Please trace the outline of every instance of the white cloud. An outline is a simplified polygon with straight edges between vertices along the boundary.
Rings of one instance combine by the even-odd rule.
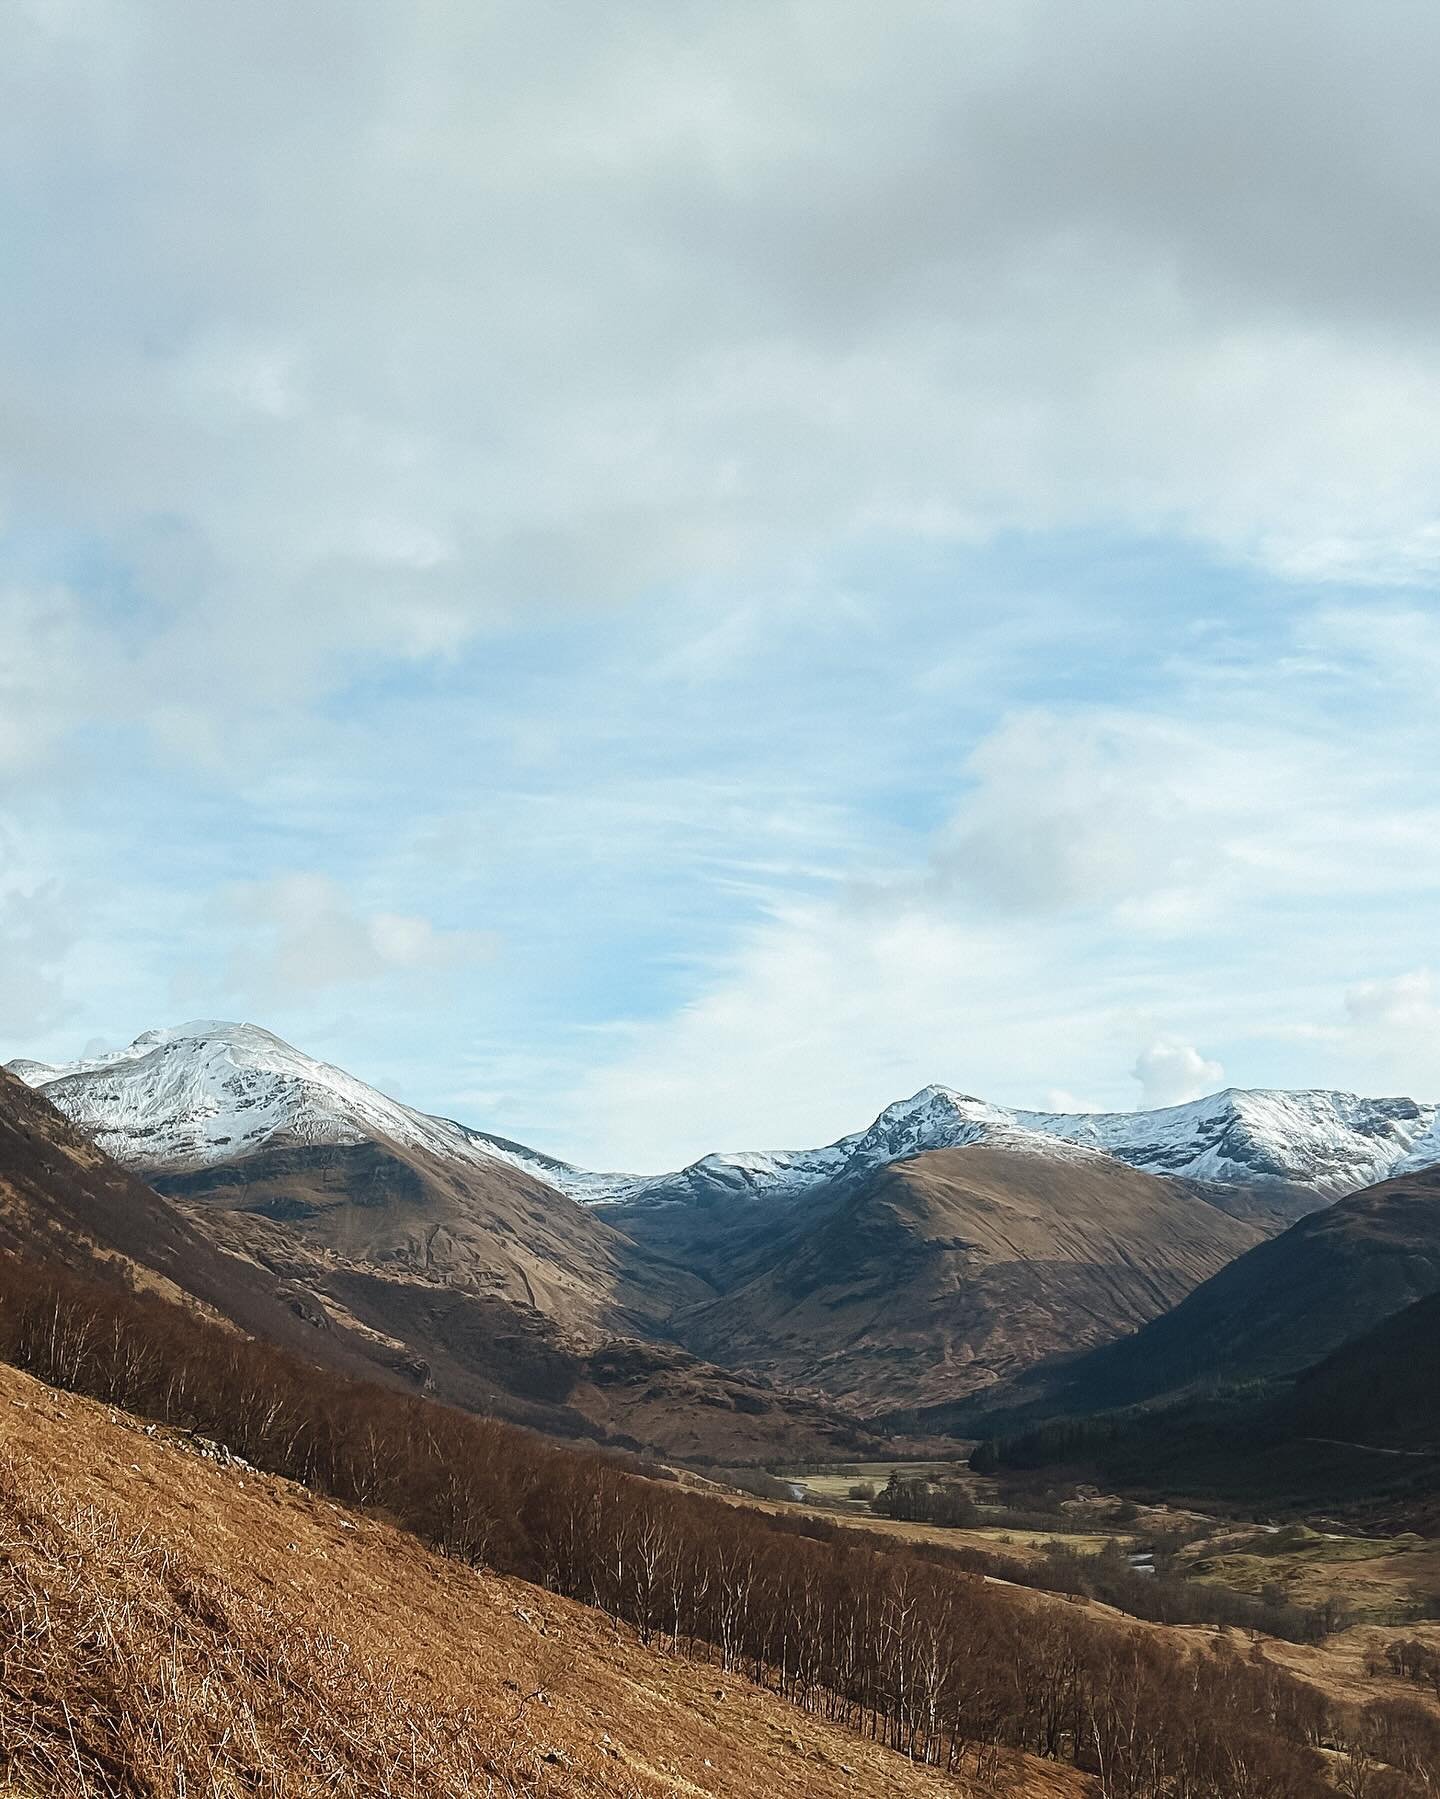
[[[596,1155],[668,1159],[720,1142],[814,1138],[935,1077],[1032,1104],[1058,1084],[1122,1105],[1136,1048],[1172,1037],[1251,1077],[1415,1081],[1430,1067],[1423,1004],[1335,1024],[1335,994],[1422,962],[1440,880],[1433,694],[1440,644],[1417,580],[1440,560],[1440,256],[1422,221],[1440,176],[1432,97],[1440,16],[1315,0],[1298,69],[1294,5],[984,0],[963,7],[798,0],[724,8],[283,4],[70,3],[21,9],[0,72],[0,195],[16,237],[0,299],[0,767],[68,882],[37,925],[30,882],[10,1007],[34,1029],[64,1000],[108,1029],[160,1007],[177,941],[196,965],[199,1009],[330,993],[349,984],[429,981],[529,1083],[528,1108]],[[1147,621],[1128,645],[1089,549],[1124,537],[1210,563],[1195,585],[1158,575]],[[1284,581],[1408,584],[1409,601],[1328,605],[1290,631]],[[956,546],[1044,545],[1017,583],[952,580]],[[634,1026],[567,1064],[568,1102],[546,1032],[573,1015]],[[409,1060],[452,1087],[468,1027],[429,1017]],[[458,928],[508,912],[505,968],[465,986],[489,940],[429,917],[437,892]],[[413,712],[385,709],[418,663],[435,677]],[[205,903],[241,873],[252,883],[219,913]],[[472,1090],[511,1093],[511,1076],[487,1065]],[[1025,581],[1044,597],[1010,618]]]
[[[0,782],[42,765],[68,732],[107,708],[111,700],[105,676],[114,674],[116,657],[105,635],[96,633],[77,597],[60,585],[12,585],[0,589]]]
[[[1004,933],[963,929],[925,909],[821,904],[788,908],[752,931],[702,993],[672,1016],[638,1028],[613,1060],[583,1077],[568,1126],[592,1158],[610,1164],[630,1154],[657,1168],[712,1150],[829,1140],[864,1121],[892,1099],[935,1079],[963,1088],[1023,1060],[1022,1045],[1035,1026],[1033,957]],[[1061,1068],[1080,1038],[1088,1049],[1095,1021],[1060,1020],[1052,1012],[1047,1021],[1050,1053]]]
[[[1440,828],[1423,774],[1434,722],[1395,693],[1358,734],[1344,724],[1370,677],[1361,670],[1339,696],[1304,673],[1234,687],[1221,706],[1197,666],[1182,690],[1208,699],[1198,719],[1175,697],[1164,713],[1102,705],[1015,713],[980,741],[966,765],[972,782],[925,856],[806,904],[779,902],[720,962],[697,971],[697,995],[668,1017],[636,1024],[608,1065],[583,1075],[564,1129],[569,1147],[614,1161],[630,1143],[654,1166],[718,1148],[815,1142],[854,1128],[891,1099],[935,1080],[1011,1104],[1043,1105],[1072,1084],[1097,1108],[1143,1106],[1181,1103],[1224,1085],[1227,1067],[1249,1084],[1440,1089],[1429,975],[1368,984],[1357,978],[1349,1032],[1294,1029],[1295,1008],[1332,1006],[1337,978],[1369,975],[1376,940],[1419,936],[1440,883]]]
[[[1440,990],[1431,969],[1425,968],[1388,978],[1361,983],[1346,992],[1344,1002],[1347,1013],[1357,1028],[1406,1031],[1435,1031],[1440,1024]]]
[[[70,936],[55,918],[53,892],[42,891],[33,895],[0,897],[0,1018],[4,1019],[5,1039],[19,1045],[52,1027],[71,1010],[59,970]]]
[[[1344,994],[1345,1025],[1339,1036],[1349,1054],[1355,1059],[1369,1085],[1412,1092],[1416,1097],[1432,1099],[1440,1094],[1440,983],[1430,967],[1419,967],[1403,973],[1358,983]]]
[[[15,1053],[74,1010],[65,989],[63,966],[74,937],[62,884],[41,870],[34,851],[0,813],[0,1033]]]
[[[1044,1092],[1040,1104],[1040,1110],[1056,1113],[1088,1113],[1104,1110],[1099,1104],[1086,1099],[1066,1088],[1049,1088]]]
[[[1140,1085],[1142,1109],[1182,1104],[1217,1090],[1223,1084],[1224,1068],[1219,1062],[1206,1058],[1192,1045],[1170,1038],[1161,1038],[1150,1043],[1137,1057],[1132,1073]]]
[[[478,931],[440,929],[426,917],[382,911],[360,912],[338,882],[324,875],[299,872],[234,888],[224,910],[240,927],[246,940],[231,969],[230,984],[242,991],[276,997],[389,976],[455,969],[494,954],[494,938]]]

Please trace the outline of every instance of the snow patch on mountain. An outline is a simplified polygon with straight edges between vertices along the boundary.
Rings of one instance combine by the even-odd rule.
[[[604,1197],[613,1203],[656,1204],[680,1201],[711,1205],[733,1197],[792,1198],[828,1181],[863,1177],[893,1163],[930,1150],[980,1144],[1054,1158],[1081,1159],[1109,1153],[1095,1145],[1034,1130],[1023,1116],[937,1085],[887,1107],[867,1129],[815,1150],[710,1155],[676,1173],[649,1177],[599,1177],[611,1183]]]
[[[1325,1090],[1274,1091],[1231,1089],[1182,1105],[1147,1112],[1085,1115],[1015,1113],[1028,1128],[1083,1142],[1148,1172],[1229,1184],[1284,1183],[1307,1187],[1332,1199],[1413,1167],[1440,1160],[1436,1134],[1440,1108],[1405,1098],[1371,1098]]]

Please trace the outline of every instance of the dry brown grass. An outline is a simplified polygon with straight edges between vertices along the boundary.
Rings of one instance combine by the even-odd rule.
[[[1383,1540],[1308,1532],[1292,1546],[1286,1536],[1270,1541],[1253,1533],[1214,1551],[1202,1543],[1194,1557],[1197,1574],[1242,1592],[1257,1592],[1267,1585],[1277,1585],[1295,1603],[1310,1607],[1336,1599],[1356,1621],[1391,1627],[1391,1635],[1404,1633],[1407,1620],[1426,1609],[1440,1594],[1440,1542],[1407,1534]]]
[[[993,1783],[953,1783],[717,1670],[648,1649],[601,1615],[531,1587],[439,1558],[406,1533],[339,1508],[288,1482],[212,1463],[128,1418],[0,1367],[0,1777],[27,1799],[161,1799],[402,1799],[596,1794],[611,1799],[824,1799],[851,1793],[886,1799],[1005,1791],[1038,1799],[1073,1799],[1087,1784],[1068,1770],[1009,1756]]]
[[[114,1515],[39,1486],[13,1462],[0,1463],[0,1731],[9,1785],[25,1793],[86,1796],[130,1792],[264,1796],[322,1793],[341,1799],[425,1799],[438,1794],[539,1795],[566,1790],[520,1741],[505,1741],[488,1718],[436,1704],[411,1677],[355,1652],[342,1639],[302,1628],[277,1629],[278,1615],[145,1533],[131,1534]]]

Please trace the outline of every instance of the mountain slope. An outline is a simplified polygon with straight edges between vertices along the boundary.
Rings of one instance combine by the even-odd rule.
[[[272,1145],[236,1159],[188,1170],[162,1169],[149,1174],[156,1190],[204,1210],[282,1222],[297,1240],[353,1264],[402,1273],[522,1303],[591,1338],[654,1328],[678,1305],[701,1295],[703,1285],[635,1244],[601,1215],[554,1191],[517,1167],[496,1161],[448,1159],[423,1146],[406,1146],[377,1134],[359,1143]]]
[[[1176,1183],[1156,1179],[1099,1154],[1075,1150],[1063,1158],[1012,1147],[985,1144],[923,1153],[839,1189],[832,1211],[816,1216],[749,1282],[675,1321],[677,1333],[695,1351],[761,1370],[789,1384],[812,1386],[873,1411],[954,1399],[1060,1351],[1102,1342],[1153,1317],[1258,1239],[1258,1232]]]
[[[1440,1460],[1440,1292],[1435,1292],[1385,1319],[1373,1329],[1347,1343],[1298,1377],[1287,1409],[1294,1431],[1374,1445],[1403,1454],[1428,1452]]]
[[[16,1064],[55,1104],[173,1198],[203,1236],[269,1271],[303,1313],[350,1331],[474,1406],[491,1386],[516,1398],[500,1347],[522,1331],[525,1401],[563,1408],[548,1423],[605,1415],[588,1394],[584,1359],[613,1338],[644,1338],[886,1410],[952,1404],[1040,1363],[1133,1331],[1293,1216],[1313,1211],[1376,1170],[1424,1162],[1437,1152],[1435,1107],[1331,1093],[1227,1093],[1154,1113],[1074,1115],[1007,1110],[936,1086],[886,1108],[869,1128],[816,1151],[707,1157],[672,1176],[591,1175],[515,1144],[409,1108],[252,1025],[203,1022],[144,1035],[127,1049],[63,1068]],[[1264,1319],[1249,1295],[1226,1330],[1237,1344]]]
[[[246,1255],[222,1249],[180,1212],[97,1149],[40,1095],[0,1068],[0,1247],[173,1299],[194,1303],[254,1334],[326,1359],[348,1371],[402,1374],[405,1359],[376,1344],[374,1351],[354,1348],[336,1336],[317,1349],[317,1332],[293,1302],[295,1294],[278,1285]]]
[[[1096,1477],[1127,1490],[1305,1515],[1341,1513],[1373,1526],[1440,1534],[1440,1291],[1400,1310],[1292,1377],[1212,1394],[1198,1393],[1131,1409],[1049,1421],[981,1447],[975,1465]]]
[[[1433,1168],[1370,1187],[1306,1218],[1227,1265],[1173,1309],[1133,1335],[1084,1357],[1046,1387],[1043,1402],[1068,1411],[1105,1409],[1180,1392],[1192,1385],[1277,1379],[1296,1373],[1416,1300],[1440,1290],[1440,1168]]]
[[[253,1025],[204,1021],[142,1036],[127,1049],[64,1069],[24,1062],[13,1066],[97,1144],[165,1192],[190,1203],[284,1221],[301,1241],[358,1265],[374,1265],[522,1302],[595,1339],[654,1327],[677,1305],[700,1297],[697,1283],[638,1247],[597,1213],[543,1182],[539,1162],[450,1121],[418,1113]]]

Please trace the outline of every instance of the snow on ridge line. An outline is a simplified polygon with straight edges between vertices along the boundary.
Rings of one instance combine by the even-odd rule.
[[[145,1033],[127,1048],[58,1067],[19,1059],[10,1069],[46,1094],[118,1159],[139,1167],[194,1167],[235,1158],[274,1143],[354,1143],[376,1133],[449,1159],[478,1164],[505,1163],[585,1204],[656,1203],[731,1197],[788,1198],[832,1178],[861,1175],[927,1150],[984,1142],[1051,1156],[1109,1156],[1147,1172],[1229,1183],[1285,1182],[1334,1197],[1395,1173],[1440,1161],[1440,1109],[1405,1099],[1370,1099],[1338,1092],[1229,1089],[1197,1101],[1149,1112],[1070,1114],[1007,1109],[941,1086],[930,1086],[885,1108],[866,1129],[815,1150],[711,1154],[674,1173],[650,1176],[588,1172],[520,1145],[405,1106],[336,1067],[307,1056],[259,1026],[207,1020]]]
[[[310,1057],[263,1028],[249,1023],[204,1020],[143,1033],[126,1047],[59,1066],[19,1058],[8,1067],[52,1102],[118,1161],[143,1170],[193,1168],[226,1162],[275,1144],[354,1144],[378,1133],[406,1147],[483,1167],[503,1163],[587,1203],[602,1203],[629,1192],[637,1177],[586,1173],[535,1150],[484,1134],[451,1119],[418,1111],[384,1094],[334,1065]]]

